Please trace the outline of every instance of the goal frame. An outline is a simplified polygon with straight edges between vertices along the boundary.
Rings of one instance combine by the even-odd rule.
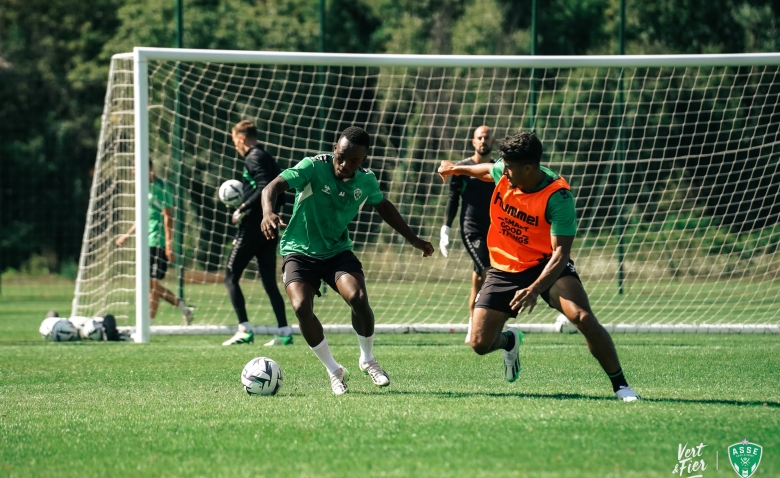
[[[603,67],[623,68],[640,67],[690,67],[780,65],[780,53],[680,55],[568,56],[494,56],[438,55],[358,54],[211,50],[135,47],[132,53],[116,55],[111,59],[133,59],[134,122],[135,208],[136,239],[135,258],[135,342],[147,344],[150,340],[149,294],[148,199],[148,181],[141,180],[149,175],[149,140],[148,87],[149,75],[148,66],[150,61],[179,61],[308,66],[438,67],[499,68],[558,68]],[[780,333],[780,325],[695,325],[621,326],[609,326],[610,332],[709,333]],[[441,324],[437,326],[425,324],[418,326],[377,326],[377,330],[400,333],[419,332],[465,332],[465,325]],[[218,326],[188,327],[188,333],[203,334],[228,333],[236,327]],[[533,324],[521,324],[520,328],[525,331],[553,331],[553,325]],[[179,334],[178,328],[161,326],[154,333]],[[347,326],[328,326],[334,332],[351,329]]]

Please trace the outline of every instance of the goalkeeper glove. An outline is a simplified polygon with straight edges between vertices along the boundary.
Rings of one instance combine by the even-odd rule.
[[[240,209],[236,209],[236,210],[232,215],[232,223],[239,226],[243,218],[247,213],[247,211],[243,211]]]
[[[448,257],[448,252],[447,247],[449,243],[449,235],[450,227],[445,225],[441,227],[440,238],[440,250],[442,254],[445,258]]]

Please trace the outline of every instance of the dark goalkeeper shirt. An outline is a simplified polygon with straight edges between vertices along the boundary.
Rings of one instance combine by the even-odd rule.
[[[461,234],[478,234],[486,237],[490,224],[490,202],[495,186],[494,182],[487,182],[471,177],[456,175],[452,175],[451,180],[448,199],[445,210],[446,226],[451,227],[457,213],[460,200],[462,199],[460,218]],[[477,165],[470,157],[457,163],[457,165]]]
[[[259,145],[255,144],[250,148],[245,157],[245,170],[242,177],[244,210],[248,211],[248,216],[242,221],[242,225],[252,219],[262,220],[261,194],[263,189],[274,179],[280,174],[281,170],[271,155],[261,148]],[[284,204],[284,195],[280,195],[275,205],[275,212],[278,212]]]

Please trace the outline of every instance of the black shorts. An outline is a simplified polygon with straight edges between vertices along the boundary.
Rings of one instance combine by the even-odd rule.
[[[509,305],[516,292],[529,286],[539,278],[547,263],[516,273],[504,272],[491,267],[488,271],[485,281],[477,296],[474,308],[490,309],[510,314],[511,317],[517,317],[517,311],[513,311]],[[571,259],[558,277],[574,276],[579,282],[580,280],[575,268],[574,263]],[[550,305],[549,289],[541,292],[540,296]]]
[[[327,259],[319,259],[300,254],[291,254],[284,256],[282,265],[283,281],[286,287],[293,282],[304,282],[310,284],[319,296],[321,295],[319,290],[322,279],[332,288],[337,291],[336,282],[342,275],[357,273],[363,275],[362,265],[352,251],[345,251]]]
[[[259,221],[248,221],[246,217],[239,227],[226,265],[227,272],[239,280],[252,259],[256,258],[260,276],[272,278],[275,283],[279,235],[270,240],[266,239],[261,230]]]
[[[486,235],[478,234],[463,234],[462,239],[463,243],[473,262],[474,272],[475,272],[481,275],[490,265],[489,252],[487,244],[487,239]]]
[[[160,280],[164,279],[167,271],[168,261],[164,249],[160,247],[150,247],[150,278]]]

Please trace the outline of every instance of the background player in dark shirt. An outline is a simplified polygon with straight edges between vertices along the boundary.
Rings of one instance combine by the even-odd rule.
[[[450,184],[449,195],[445,210],[445,225],[441,227],[440,250],[444,256],[448,258],[449,232],[456,215],[461,198],[460,228],[462,241],[473,262],[472,285],[468,301],[469,323],[465,343],[470,342],[472,320],[476,296],[483,284],[486,270],[490,265],[487,243],[487,235],[490,224],[489,204],[495,185],[475,178],[453,175]],[[490,128],[484,125],[478,127],[474,132],[472,142],[475,153],[470,157],[456,164],[460,165],[472,165],[493,162],[490,155],[494,141],[494,135]]]
[[[254,124],[248,121],[242,121],[232,128],[232,139],[238,153],[245,158],[245,169],[242,179],[244,196],[242,204],[237,208],[232,217],[233,223],[238,225],[238,232],[226,267],[225,284],[239,322],[239,331],[222,345],[230,345],[253,342],[254,336],[247,315],[244,296],[239,285],[239,281],[246,267],[253,257],[257,258],[259,272],[263,286],[268,296],[276,317],[280,333],[265,345],[287,345],[292,343],[291,329],[287,322],[284,302],[276,283],[276,261],[278,238],[269,240],[262,233],[260,227],[263,216],[261,205],[261,193],[263,188],[281,172],[279,167],[270,154],[263,150],[257,142],[257,129]],[[276,204],[276,212],[282,207],[283,197]]]

